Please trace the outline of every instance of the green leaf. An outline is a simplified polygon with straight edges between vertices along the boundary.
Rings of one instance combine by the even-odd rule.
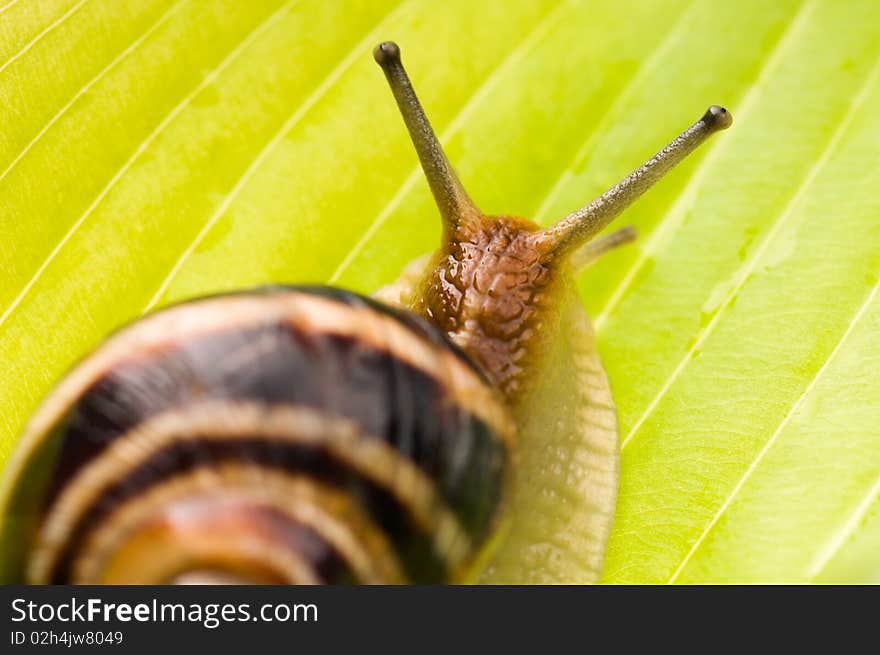
[[[113,329],[153,307],[194,295],[272,281],[329,281],[367,292],[393,279],[407,261],[434,247],[440,233],[435,209],[384,81],[369,53],[374,42],[391,37],[400,43],[419,94],[470,192],[485,211],[554,219],[582,204],[628,172],[715,101],[731,108],[735,125],[662,182],[621,219],[640,228],[640,242],[608,256],[579,279],[584,301],[597,322],[600,349],[618,402],[624,442],[619,505],[604,574],[607,582],[879,582],[880,574],[880,68],[880,5],[873,0],[821,1],[599,0],[590,2],[416,1],[227,0],[11,1],[0,7],[0,420],[0,463],[6,460],[27,417],[60,376]]]

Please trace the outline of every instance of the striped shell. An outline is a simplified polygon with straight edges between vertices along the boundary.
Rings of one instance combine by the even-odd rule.
[[[389,308],[355,294],[323,287],[275,287],[251,292],[206,298],[164,310],[118,333],[67,377],[31,421],[6,478],[12,489],[5,508],[3,581],[38,583],[146,583],[212,579],[294,583],[339,582],[443,582],[461,580],[495,526],[511,469],[512,426],[496,394],[467,359],[437,328],[408,312]]]

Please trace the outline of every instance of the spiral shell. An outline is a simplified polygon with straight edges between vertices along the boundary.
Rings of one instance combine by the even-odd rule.
[[[380,305],[357,294],[323,287],[275,287],[193,301],[164,310],[118,333],[65,379],[32,419],[11,468],[3,538],[7,551],[2,570],[4,582],[55,583],[149,583],[211,579],[295,583],[349,582],[445,582],[461,579],[494,529],[510,475],[513,429],[501,402],[481,374],[441,331],[412,314]]]

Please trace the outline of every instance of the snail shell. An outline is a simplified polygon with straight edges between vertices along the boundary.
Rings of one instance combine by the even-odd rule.
[[[464,354],[427,321],[342,290],[288,286],[203,299],[161,311],[114,336],[65,380],[32,421],[21,447],[30,451],[9,509],[5,537],[28,531],[14,520],[41,517],[35,540],[28,547],[26,580],[33,583],[167,582],[195,572],[216,571],[265,582],[439,582],[458,578],[495,524],[507,476],[513,428],[498,397]]]

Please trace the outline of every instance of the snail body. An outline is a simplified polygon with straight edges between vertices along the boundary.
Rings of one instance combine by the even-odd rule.
[[[730,124],[729,115],[717,106],[639,169],[587,206],[546,230],[523,218],[483,216],[464,192],[418,103],[393,43],[382,43],[375,51],[406,122],[441,214],[444,233],[439,251],[408,266],[399,280],[369,298],[331,287],[277,286],[198,299],[161,310],[120,331],[74,369],[48,397],[29,422],[0,485],[0,511],[3,518],[0,581],[38,583],[258,582],[263,583],[437,583],[473,580],[484,569],[493,581],[563,581],[563,569],[583,583],[598,580],[615,505],[619,462],[616,412],[587,318],[574,292],[573,273],[603,252],[633,237],[628,229],[591,242],[594,235],[709,134]],[[542,506],[569,501],[529,483],[541,466],[564,472],[566,486],[575,496],[564,534],[542,534]],[[498,547],[505,532],[515,532],[517,548]]]

